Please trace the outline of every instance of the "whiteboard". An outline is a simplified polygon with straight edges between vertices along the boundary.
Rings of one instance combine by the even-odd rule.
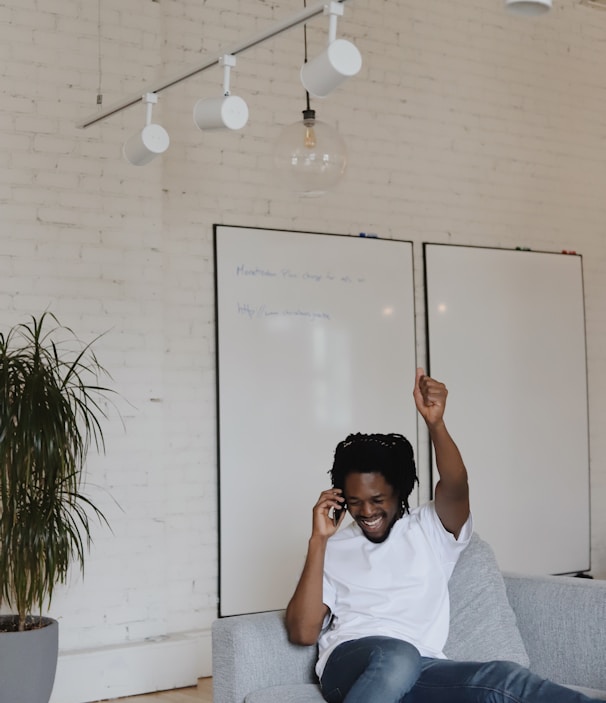
[[[336,444],[352,432],[402,432],[416,449],[417,421],[412,392],[416,367],[412,248],[411,242],[216,225],[214,238],[216,283],[219,481],[219,612],[221,616],[283,608],[291,597],[303,566],[312,524],[312,509],[321,491],[330,486],[329,472]]]
[[[475,529],[492,545],[502,570],[562,575],[590,569],[589,461],[587,378],[582,258],[578,255],[431,244],[424,244],[429,362],[431,374],[447,382],[450,389],[447,413],[449,427],[462,452],[469,474]]]

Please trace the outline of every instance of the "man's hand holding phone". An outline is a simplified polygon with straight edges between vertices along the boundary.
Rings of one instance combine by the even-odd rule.
[[[333,522],[336,527],[338,527],[343,517],[346,512],[346,505],[344,502],[340,508],[335,508],[333,512]]]
[[[336,530],[343,520],[346,510],[345,500],[342,494],[342,490],[337,488],[332,488],[322,492],[313,510],[313,534],[325,537],[329,537],[336,532]]]

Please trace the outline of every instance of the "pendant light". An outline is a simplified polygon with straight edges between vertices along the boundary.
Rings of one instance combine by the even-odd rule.
[[[302,111],[303,119],[284,128],[280,134],[274,146],[274,165],[281,180],[300,197],[316,197],[324,195],[338,184],[345,172],[347,165],[347,149],[343,139],[336,129],[316,118],[316,111],[311,109],[309,93],[306,89],[306,108]],[[304,68],[307,61],[307,40],[306,25],[304,25]]]
[[[505,0],[505,6],[508,11],[514,14],[525,16],[536,16],[544,14],[552,8],[552,0]]]
[[[336,129],[327,124],[316,119],[314,110],[310,108],[308,100],[308,106],[303,112],[303,119],[283,129],[274,147],[274,164],[282,180],[297,194],[304,197],[315,197],[322,196],[335,187],[345,173],[347,164],[347,149],[344,141]]]

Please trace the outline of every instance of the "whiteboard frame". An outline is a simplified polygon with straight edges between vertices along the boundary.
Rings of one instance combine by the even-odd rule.
[[[350,432],[404,432],[417,452],[418,419],[412,396],[416,363],[416,346],[413,245],[410,241],[356,237],[323,233],[214,225],[216,331],[219,573],[218,617],[284,608],[293,591],[303,565],[311,527],[312,508],[321,490],[330,486],[328,473],[336,444]],[[348,268],[368,268],[371,284],[364,296],[351,287],[343,314],[365,315],[365,302],[387,287],[390,295],[402,297],[394,319],[403,318],[405,324],[386,321],[393,329],[376,335],[398,339],[394,351],[374,345],[373,340],[356,344],[354,335],[355,358],[352,377],[362,379],[362,369],[370,380],[375,373],[389,380],[390,389],[380,394],[381,402],[352,403],[351,418],[340,418],[335,428],[316,432],[308,431],[297,418],[298,404],[280,403],[280,387],[269,391],[274,403],[264,421],[269,422],[268,442],[281,442],[285,448],[295,447],[288,460],[298,467],[301,453],[315,467],[303,486],[297,483],[300,468],[277,480],[277,462],[267,453],[268,465],[260,471],[252,437],[239,441],[249,449],[234,448],[240,405],[255,393],[255,385],[239,387],[234,395],[235,376],[230,371],[239,369],[239,384],[256,372],[261,377],[269,371],[255,362],[247,367],[247,355],[259,340],[239,329],[233,306],[239,282],[234,282],[233,266],[245,248],[254,267],[254,252],[269,252],[284,246],[285,268],[310,255],[314,260],[344,261]],[[237,453],[247,466],[240,477],[256,476],[256,486],[236,487]],[[266,503],[258,496],[239,495],[260,488]],[[262,279],[255,283],[264,295],[269,295]],[[259,575],[274,570],[273,580]],[[236,531],[236,521],[242,522],[244,532]],[[329,301],[341,305],[342,294]],[[357,318],[349,327],[363,328]],[[366,387],[359,384],[362,393],[371,394]],[[417,503],[416,492],[411,498],[411,506]],[[344,345],[342,353],[354,358]],[[295,434],[287,435],[289,427],[295,427]],[[390,413],[391,421],[385,422],[385,414]],[[261,344],[267,343],[260,330]],[[249,309],[260,310],[252,302]],[[375,347],[383,352],[375,356]]]
[[[566,574],[590,571],[590,459],[586,330],[582,257],[551,252],[423,243],[428,367],[451,387],[447,420],[468,467],[475,528],[493,547],[502,570],[542,574]]]

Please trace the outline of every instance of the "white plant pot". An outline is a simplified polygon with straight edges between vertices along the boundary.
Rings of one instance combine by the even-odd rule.
[[[4,623],[17,620],[15,615],[1,615],[0,620],[0,700],[4,703],[48,703],[52,692],[58,660],[58,622],[50,618],[42,618],[43,627],[21,632],[3,632]]]

